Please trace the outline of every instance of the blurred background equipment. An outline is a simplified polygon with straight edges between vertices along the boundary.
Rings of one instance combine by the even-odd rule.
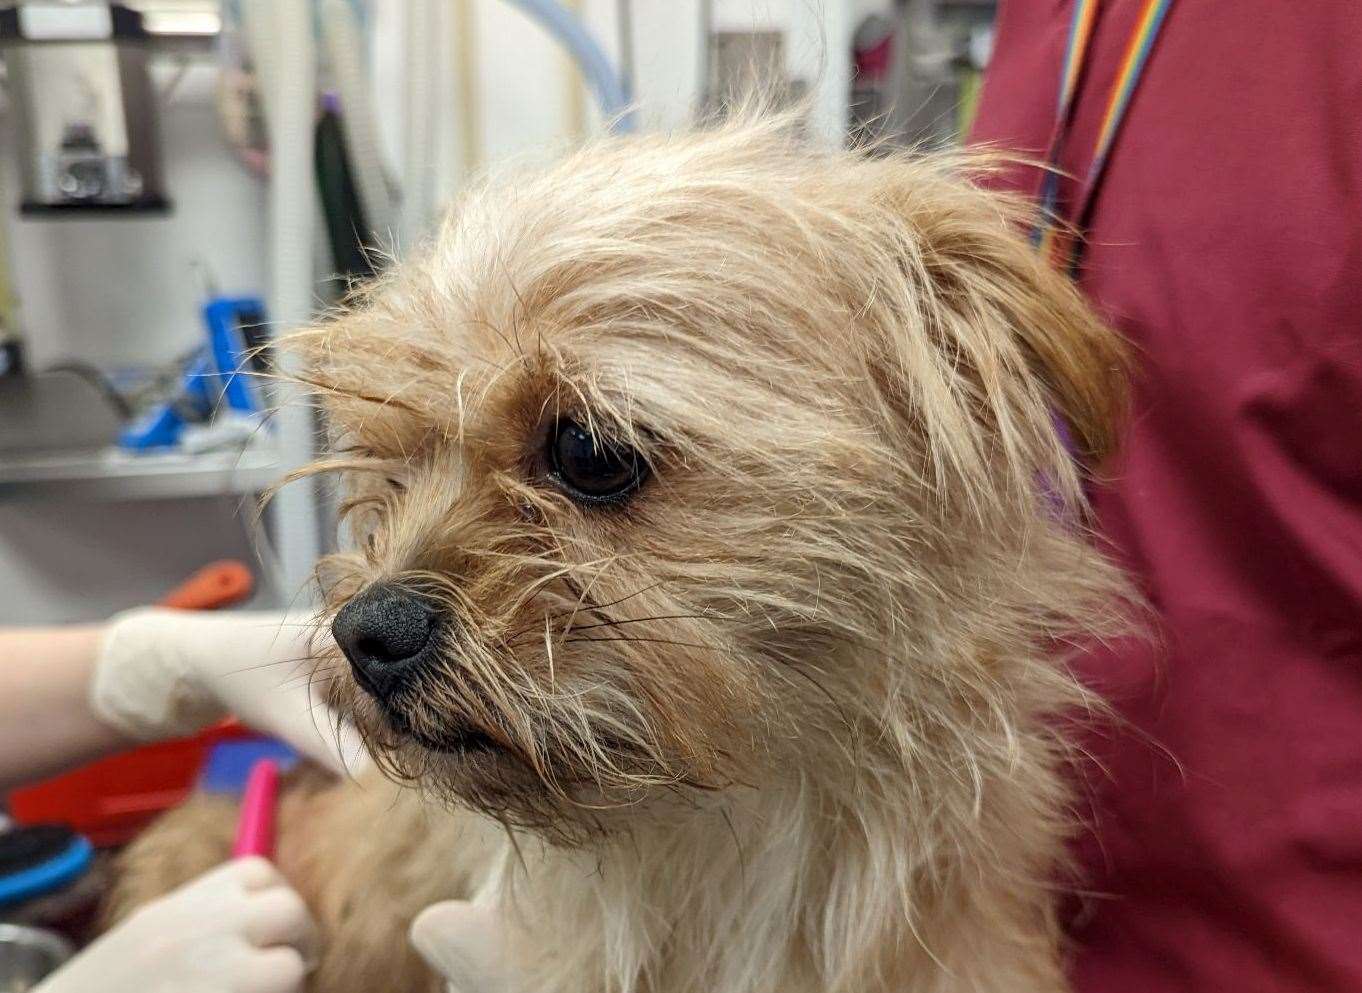
[[[118,442],[125,450],[137,452],[151,449],[177,447],[191,453],[247,443],[262,428],[265,409],[258,377],[269,374],[263,303],[258,298],[214,296],[204,304],[203,315],[207,338],[202,348],[194,350],[186,362],[182,380],[171,398],[130,421],[121,431]]]
[[[17,123],[24,211],[91,209],[160,210],[167,206],[162,187],[162,167],[152,86],[148,68],[148,36],[140,13],[120,5],[78,5],[26,2],[0,12],[0,36]]]
[[[991,48],[997,0],[895,0],[888,11],[868,14],[858,25],[853,41],[855,70],[849,125],[853,140],[864,143],[879,140],[922,148],[943,147],[960,141],[972,121],[981,76]]]
[[[0,924],[0,990],[22,992],[32,988],[66,962],[74,953],[74,949],[67,939],[50,930],[12,924]]]

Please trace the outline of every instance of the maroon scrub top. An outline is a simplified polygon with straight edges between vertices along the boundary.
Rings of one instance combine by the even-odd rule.
[[[1131,727],[1108,729],[1090,744],[1106,771],[1087,775],[1082,806],[1093,826],[1079,846],[1087,887],[1073,908],[1074,980],[1081,993],[1221,993],[1362,991],[1362,0],[1175,0],[1134,96],[1095,201],[1080,281],[1085,292],[1135,344],[1137,376],[1133,414],[1111,482],[1094,493],[1100,525],[1162,616],[1164,645],[1157,650],[1125,645],[1081,660],[1083,676],[1109,696]],[[1041,156],[1053,127],[1059,74],[1073,0],[1004,1],[974,138]],[[1102,5],[1062,167],[1080,176],[1087,166],[1112,79],[1142,2],[1110,0]],[[1037,173],[1022,169],[1009,180],[1034,193]]]

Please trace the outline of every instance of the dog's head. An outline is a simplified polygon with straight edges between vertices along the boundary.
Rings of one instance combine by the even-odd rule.
[[[609,142],[467,196],[424,255],[400,266],[345,315],[294,340],[329,417],[335,454],[323,467],[342,470],[351,550],[322,567],[334,635],[350,661],[327,659],[330,700],[354,719],[390,772],[509,820],[569,839],[673,798],[689,801],[835,761],[898,712],[1002,675],[954,671],[1072,631],[1100,585],[1053,500],[1078,502],[1078,482],[1053,420],[1062,416],[1089,458],[1105,451],[1120,402],[1119,349],[1064,279],[1045,268],[1018,233],[1013,208],[971,183],[966,162],[808,150],[788,139],[778,124],[743,122],[705,134]]]

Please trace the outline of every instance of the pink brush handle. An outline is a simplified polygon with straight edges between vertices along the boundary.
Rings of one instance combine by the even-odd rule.
[[[232,852],[232,858],[255,856],[269,858],[273,856],[275,809],[279,779],[279,766],[273,759],[261,759],[255,763],[250,772],[245,789]]]

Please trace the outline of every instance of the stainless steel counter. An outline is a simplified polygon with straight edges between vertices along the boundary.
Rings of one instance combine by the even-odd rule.
[[[277,453],[269,442],[256,442],[244,448],[201,454],[170,453],[134,455],[115,449],[64,453],[0,457],[0,500],[148,500],[253,493],[278,482],[282,475]]]

